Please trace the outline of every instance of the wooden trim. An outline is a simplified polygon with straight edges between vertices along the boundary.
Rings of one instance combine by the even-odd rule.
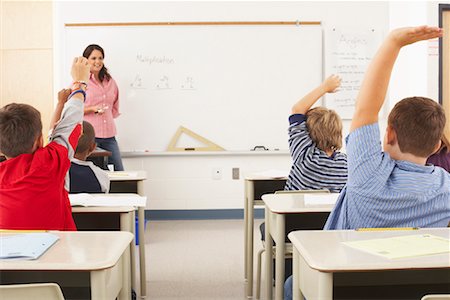
[[[448,35],[444,34],[440,40],[439,51],[440,49],[439,64],[439,101],[442,105],[446,113],[447,123],[450,119],[450,64],[449,60],[450,42],[450,38]],[[444,29],[444,32],[450,32],[450,5],[439,4],[439,26]]]
[[[321,21],[221,21],[213,22],[210,21],[206,22],[135,22],[113,23],[66,23],[64,27],[97,27],[120,26],[206,26],[227,25],[225,26],[234,25],[295,25],[299,26],[312,25],[321,25]]]

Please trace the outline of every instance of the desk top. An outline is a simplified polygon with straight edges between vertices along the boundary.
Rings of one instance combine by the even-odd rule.
[[[304,198],[305,194],[293,194],[283,193],[281,194],[266,194],[262,196],[262,200],[271,212],[280,214],[299,213],[324,212],[331,212],[335,204],[313,204],[305,203]],[[327,197],[336,198],[338,194],[326,193],[328,194],[319,194]],[[307,194],[310,195],[320,195],[315,193],[313,194]]]
[[[81,232],[73,232],[51,231],[50,233],[57,235],[60,239],[51,247],[37,260],[0,260],[0,270],[65,270],[84,271],[101,270],[114,266],[130,244],[133,238],[131,233],[122,231],[100,232],[89,231]]]
[[[137,181],[146,180],[147,176],[146,171],[140,170],[136,170],[134,171],[123,171],[107,172],[110,181]]]
[[[289,233],[288,237],[304,259],[311,268],[324,272],[366,271],[387,270],[415,269],[450,268],[450,261],[448,253],[408,258],[394,259],[390,259],[355,249],[341,243],[342,242],[394,237],[399,236],[423,234],[430,234],[447,238],[450,236],[450,228],[429,228],[431,229],[408,230],[366,231],[344,230],[334,230],[324,231],[320,230],[304,231],[297,231]]]

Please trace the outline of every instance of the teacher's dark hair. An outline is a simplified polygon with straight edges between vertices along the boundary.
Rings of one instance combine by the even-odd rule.
[[[83,53],[83,57],[87,58],[88,59],[91,54],[94,50],[97,50],[101,52],[104,59],[105,57],[105,56],[103,48],[98,45],[94,44],[90,44],[92,45],[87,46]],[[108,73],[108,69],[107,69],[104,64],[103,66],[99,73],[99,78],[101,82],[102,80],[106,78],[108,81],[111,77],[112,76]]]

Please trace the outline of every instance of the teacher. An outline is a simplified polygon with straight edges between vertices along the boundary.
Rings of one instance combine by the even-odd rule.
[[[124,170],[118,144],[115,138],[116,130],[114,119],[120,115],[119,110],[119,91],[116,83],[109,73],[103,62],[104,58],[104,50],[99,45],[91,44],[83,51],[83,56],[88,59],[90,66],[90,76],[86,92],[86,96],[84,112],[84,119],[93,125],[95,132],[95,138],[96,142],[99,147],[112,152],[112,156],[108,157],[108,164],[113,164],[115,172]]]

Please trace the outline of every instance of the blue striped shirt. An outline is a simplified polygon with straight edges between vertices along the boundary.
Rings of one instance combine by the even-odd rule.
[[[285,188],[287,190],[325,189],[335,192],[340,192],[344,186],[347,180],[347,159],[346,154],[339,152],[335,152],[330,158],[325,152],[318,148],[311,138],[306,126],[306,116],[302,114],[295,114],[290,116],[289,120],[290,124],[289,131],[289,143],[290,151],[293,162]]]
[[[333,210],[328,219],[324,229],[353,229],[361,227],[446,227],[450,219],[450,174],[438,167],[419,165],[411,162],[392,159],[387,153],[382,152],[380,140],[379,125],[376,123],[356,129],[346,137],[349,174],[347,185],[342,191]]]

